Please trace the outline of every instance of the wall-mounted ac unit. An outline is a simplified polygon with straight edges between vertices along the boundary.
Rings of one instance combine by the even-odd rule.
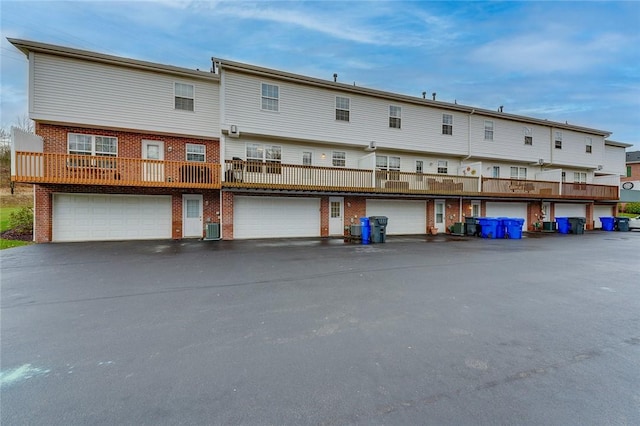
[[[544,165],[544,159],[540,158],[542,159],[538,159],[538,165]]]
[[[603,169],[603,166],[602,165],[598,165],[597,168],[598,172],[599,171]]]
[[[236,137],[236,138],[240,136],[240,133],[238,128],[237,125],[231,125],[229,129],[229,136],[232,137]]]
[[[371,141],[365,149],[365,151],[375,151],[376,149],[376,143],[375,141]]]

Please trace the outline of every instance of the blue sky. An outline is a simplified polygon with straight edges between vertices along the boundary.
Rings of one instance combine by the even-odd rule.
[[[640,149],[640,2],[537,2],[323,1],[199,2],[176,0],[112,2],[92,1],[38,1],[1,1],[1,125],[6,128],[27,114],[27,59],[6,41],[6,37],[21,38],[190,68],[209,69],[211,56],[284,70],[330,80],[335,72],[341,82],[410,95],[437,92],[438,99],[492,110],[504,105],[503,111],[611,131],[611,140],[636,144],[629,150]]]

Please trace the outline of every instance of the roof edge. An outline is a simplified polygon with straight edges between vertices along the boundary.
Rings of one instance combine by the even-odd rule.
[[[28,57],[30,52],[35,52],[91,61],[160,73],[170,74],[200,79],[220,81],[219,75],[206,71],[202,71],[145,61],[127,58],[79,49],[26,40],[13,38],[7,38],[8,41]]]

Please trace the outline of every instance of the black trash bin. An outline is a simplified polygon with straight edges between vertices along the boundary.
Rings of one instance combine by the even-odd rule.
[[[386,243],[386,228],[388,221],[388,217],[384,216],[371,216],[369,218],[371,226],[371,241],[374,243]]]
[[[586,222],[586,218],[582,217],[569,217],[568,219],[570,226],[570,232],[574,234],[584,234],[584,230]]]
[[[615,220],[615,226],[617,231],[622,231],[626,232],[630,230],[629,225],[629,218],[627,217],[616,217]]]
[[[465,217],[465,221],[466,235],[469,236],[479,235],[479,233],[477,229],[476,228],[477,222],[477,218],[475,217]]]

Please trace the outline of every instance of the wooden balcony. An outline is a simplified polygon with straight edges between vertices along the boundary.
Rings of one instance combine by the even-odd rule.
[[[508,195],[513,197],[528,198],[555,198],[560,197],[560,183],[548,181],[536,181],[530,180],[508,179],[490,178],[482,177],[482,190],[483,194],[490,195],[503,196]]]
[[[457,194],[461,195],[470,194],[477,194],[479,189],[479,182],[477,177],[470,177],[430,174],[409,173],[396,171],[378,171],[330,167],[320,167],[271,163],[250,162],[231,160],[225,162],[225,187],[300,190],[314,191],[318,190],[327,191],[380,193],[411,194]]]
[[[593,200],[619,200],[619,187],[617,186],[600,185],[581,183],[562,183],[562,198],[584,199]]]
[[[15,156],[15,167],[12,176],[12,181],[27,183],[47,183],[93,185],[192,188],[202,188],[215,189],[221,187],[220,170],[220,164],[168,161],[113,157],[29,152],[16,151]]]

